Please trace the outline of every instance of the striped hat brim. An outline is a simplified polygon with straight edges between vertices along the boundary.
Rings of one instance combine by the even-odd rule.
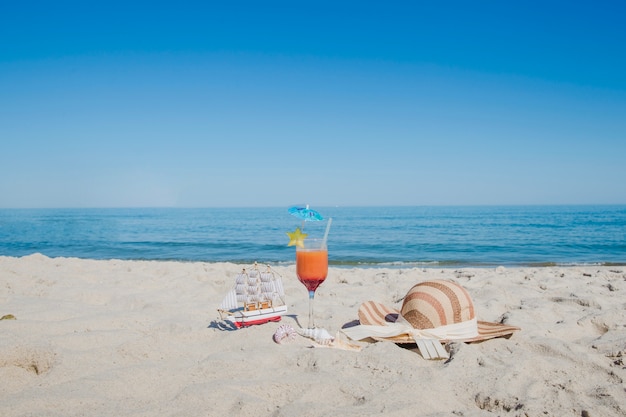
[[[400,313],[399,311],[374,301],[368,301],[361,304],[358,313],[358,317],[361,324],[366,325],[374,325],[383,326],[387,323],[392,323],[396,321]],[[458,340],[467,343],[478,342],[494,338],[503,337],[508,338],[516,331],[522,330],[518,327],[493,322],[477,321],[478,335],[474,338]],[[400,335],[398,336],[383,338],[374,338],[378,340],[390,341],[396,343],[416,343],[410,335]],[[441,340],[442,343],[451,342],[448,340]]]

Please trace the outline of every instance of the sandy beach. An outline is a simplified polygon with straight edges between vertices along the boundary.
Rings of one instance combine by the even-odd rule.
[[[49,258],[38,254],[20,258],[0,257],[0,318],[0,380],[0,415],[6,417],[29,416],[403,416],[626,416],[626,267],[580,267],[424,269],[332,268],[316,296],[316,322],[333,334],[357,317],[358,305],[371,299],[397,308],[408,289],[417,282],[433,279],[450,279],[464,286],[472,296],[479,320],[498,321],[521,327],[511,338],[491,340],[475,344],[452,343],[450,361],[427,361],[414,349],[387,342],[361,343],[361,351],[320,347],[302,336],[290,343],[276,344],[271,337],[280,323],[270,323],[234,331],[219,330],[217,308],[242,266],[228,263],[190,263],[147,261],[102,261],[67,258]],[[306,289],[295,279],[295,266],[273,268],[283,277],[289,309],[281,324],[305,325],[308,310]]]

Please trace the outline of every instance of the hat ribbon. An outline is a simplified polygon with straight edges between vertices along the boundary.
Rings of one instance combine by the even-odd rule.
[[[340,330],[353,340],[362,340],[368,338],[388,338],[405,334],[411,336],[416,343],[420,352],[425,359],[445,359],[449,358],[449,354],[441,344],[440,340],[460,340],[473,338],[478,336],[478,327],[476,318],[458,323],[451,324],[429,329],[416,329],[400,315],[394,323],[385,323],[385,325],[358,325]]]

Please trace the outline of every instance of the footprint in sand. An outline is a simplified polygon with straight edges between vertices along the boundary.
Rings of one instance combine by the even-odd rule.
[[[0,352],[0,367],[16,367],[21,368],[36,375],[41,375],[50,371],[55,361],[55,354],[52,350],[40,348],[17,347],[15,348]]]

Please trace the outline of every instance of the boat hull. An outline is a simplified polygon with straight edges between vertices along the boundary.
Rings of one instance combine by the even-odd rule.
[[[229,314],[224,320],[231,322],[235,327],[239,328],[262,324],[269,322],[275,322],[280,321],[282,317],[287,311],[287,305],[264,309],[252,310],[248,311],[238,310],[235,312],[229,312]]]

